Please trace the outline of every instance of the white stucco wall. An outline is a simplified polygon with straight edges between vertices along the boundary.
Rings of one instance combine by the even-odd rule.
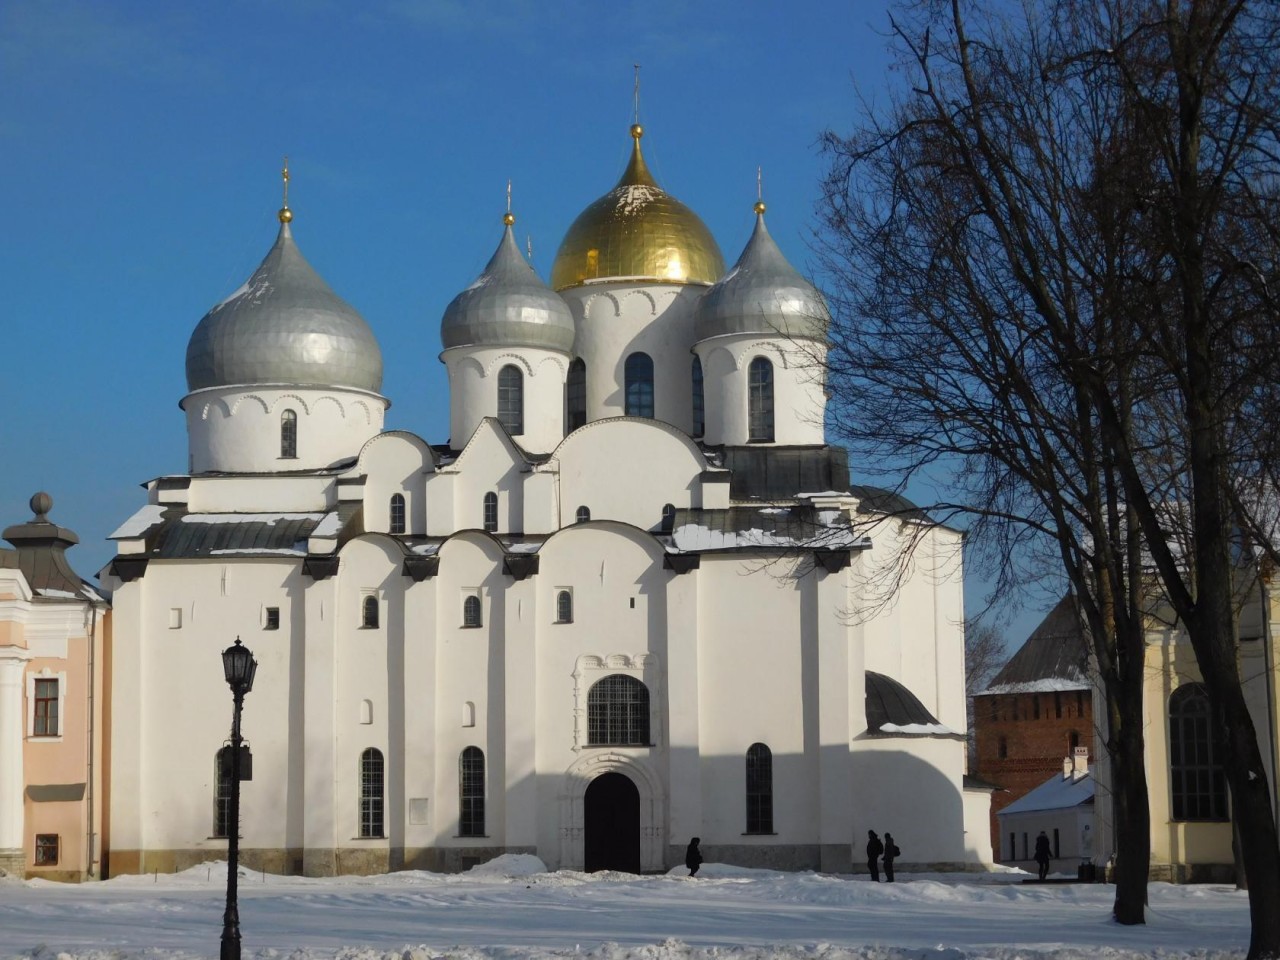
[[[514,438],[524,449],[536,453],[549,453],[564,436],[565,380],[570,357],[559,351],[527,347],[467,347],[448,348],[440,355],[448,370],[450,386],[450,443],[458,448],[468,440],[484,417],[498,417],[498,382],[500,369],[510,364],[522,374],[523,402],[523,432]]]

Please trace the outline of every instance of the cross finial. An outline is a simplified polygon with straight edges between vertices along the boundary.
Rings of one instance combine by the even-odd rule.
[[[640,125],[640,71],[641,65],[638,63],[634,63],[634,90],[633,94],[634,104],[634,124]]]
[[[758,166],[757,171],[757,200],[753,208],[757,214],[763,214],[765,210],[765,205],[762,198],[762,167]]]
[[[511,211],[512,183],[509,178],[506,189],[506,211],[503,218],[503,222],[508,226],[514,224],[515,220],[514,214]]]
[[[283,161],[283,167],[281,172],[282,178],[282,206],[278,214],[278,218],[281,223],[288,223],[292,220],[293,216],[288,204],[288,191],[290,176],[288,164],[288,158],[286,154]]]
[[[531,261],[533,260],[533,255],[531,235],[527,235],[526,239],[527,255],[528,260]]]

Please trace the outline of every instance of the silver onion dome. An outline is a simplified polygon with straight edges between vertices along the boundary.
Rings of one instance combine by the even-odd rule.
[[[506,226],[498,248],[481,274],[469,287],[457,295],[445,309],[441,323],[441,337],[444,348],[463,346],[518,346],[548,348],[568,353],[572,351],[575,334],[574,321],[566,303],[540,279],[519,251],[512,232],[513,216],[509,214],[504,218]]]
[[[764,220],[764,203],[756,203],[757,220],[753,234],[734,267],[702,295],[695,309],[695,339],[699,341],[719,336],[743,334],[778,335],[791,338],[826,339],[830,315],[822,294],[790,265],[768,232]]]
[[[353,387],[377,393],[382,387],[382,356],[370,327],[352,307],[337,296],[300,254],[282,211],[280,232],[272,249],[246,283],[204,316],[190,338],[186,356],[188,390],[245,384],[279,384]]]

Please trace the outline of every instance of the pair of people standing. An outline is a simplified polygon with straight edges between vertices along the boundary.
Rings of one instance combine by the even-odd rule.
[[[879,882],[879,866],[877,861],[883,858],[883,865],[885,873],[886,882],[894,882],[894,862],[901,852],[894,841],[890,832],[886,832],[883,843],[873,830],[869,830],[866,850],[869,870],[873,882]]]

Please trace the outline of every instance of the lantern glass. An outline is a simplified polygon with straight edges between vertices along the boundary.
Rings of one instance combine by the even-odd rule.
[[[234,691],[238,689],[247,692],[251,690],[257,664],[250,650],[242,645],[238,637],[235,644],[224,651],[222,655],[225,680]]]

